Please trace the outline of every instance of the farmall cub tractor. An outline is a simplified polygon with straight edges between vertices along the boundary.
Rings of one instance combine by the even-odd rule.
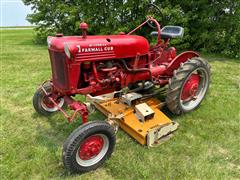
[[[83,123],[78,128],[74,130],[64,143],[62,157],[64,165],[69,171],[74,172],[81,173],[93,170],[97,168],[103,164],[105,160],[109,158],[114,149],[118,127],[122,129],[138,142],[143,145],[153,146],[170,135],[178,128],[178,123],[172,121],[159,110],[165,104],[172,113],[178,115],[192,111],[198,107],[204,98],[208,89],[210,80],[210,68],[207,62],[200,57],[198,53],[191,51],[187,51],[177,55],[175,47],[168,47],[169,41],[173,38],[178,38],[183,36],[183,28],[178,26],[166,26],[161,29],[158,21],[152,17],[148,16],[146,20],[136,28],[127,34],[92,36],[87,35],[88,24],[84,23],[79,24],[82,31],[82,36],[64,36],[59,34],[55,37],[49,36],[47,40],[49,53],[51,62],[52,74],[51,80],[44,82],[36,91],[33,98],[33,106],[38,113],[46,116],[58,111],[61,111],[71,124],[77,114],[80,114]],[[155,45],[151,46],[146,38],[132,34],[137,30],[147,23],[152,27],[156,27],[156,31],[151,33],[157,40]],[[97,120],[88,122],[88,115],[94,108],[100,111],[107,117],[106,121]],[[165,102],[160,102],[157,98],[152,98],[160,92],[157,88],[167,86],[167,90]],[[87,96],[85,103],[74,100],[73,97],[78,94]],[[69,116],[62,107],[65,103],[73,112],[73,116]],[[147,90],[154,88],[155,90],[149,94]]]

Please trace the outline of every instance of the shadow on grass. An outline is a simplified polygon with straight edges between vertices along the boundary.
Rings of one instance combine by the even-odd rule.
[[[43,137],[50,140],[52,139],[57,144],[62,144],[63,142],[71,132],[82,124],[81,116],[79,115],[78,114],[72,123],[69,123],[62,113],[60,112],[59,112],[56,114],[51,115],[47,117],[44,117],[35,112],[32,116],[33,119],[41,118],[43,120],[45,119],[47,123],[43,123],[39,122],[38,124],[38,128],[37,130],[39,137]],[[90,114],[88,119],[89,121],[96,120],[104,120],[105,118],[100,112],[96,112],[92,114]],[[67,113],[72,115],[73,112],[68,110],[67,109]],[[50,136],[54,134],[56,136]]]

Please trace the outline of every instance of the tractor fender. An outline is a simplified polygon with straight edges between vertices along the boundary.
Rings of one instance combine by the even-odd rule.
[[[165,72],[166,75],[172,75],[174,70],[179,68],[180,64],[186,62],[187,60],[192,58],[193,57],[199,57],[199,54],[193,51],[186,51],[182,53],[177,56],[169,63]]]

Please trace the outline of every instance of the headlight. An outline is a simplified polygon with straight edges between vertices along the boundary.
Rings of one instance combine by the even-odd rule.
[[[71,59],[71,55],[70,48],[68,44],[69,43],[65,43],[64,45],[64,49],[66,56],[70,59]]]
[[[53,37],[49,36],[47,38],[47,44],[49,48],[51,46],[51,42],[53,39]]]
[[[64,45],[64,50],[66,55],[69,59],[73,59],[78,52],[78,47],[81,45],[76,45],[71,43],[65,42]]]

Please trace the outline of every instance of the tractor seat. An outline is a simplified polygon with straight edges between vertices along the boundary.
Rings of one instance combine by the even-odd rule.
[[[184,34],[184,28],[183,28],[179,26],[164,26],[161,30],[161,39],[167,39],[178,38],[182,38]],[[150,34],[153,36],[157,36],[158,34],[158,32],[156,31],[154,31]]]

